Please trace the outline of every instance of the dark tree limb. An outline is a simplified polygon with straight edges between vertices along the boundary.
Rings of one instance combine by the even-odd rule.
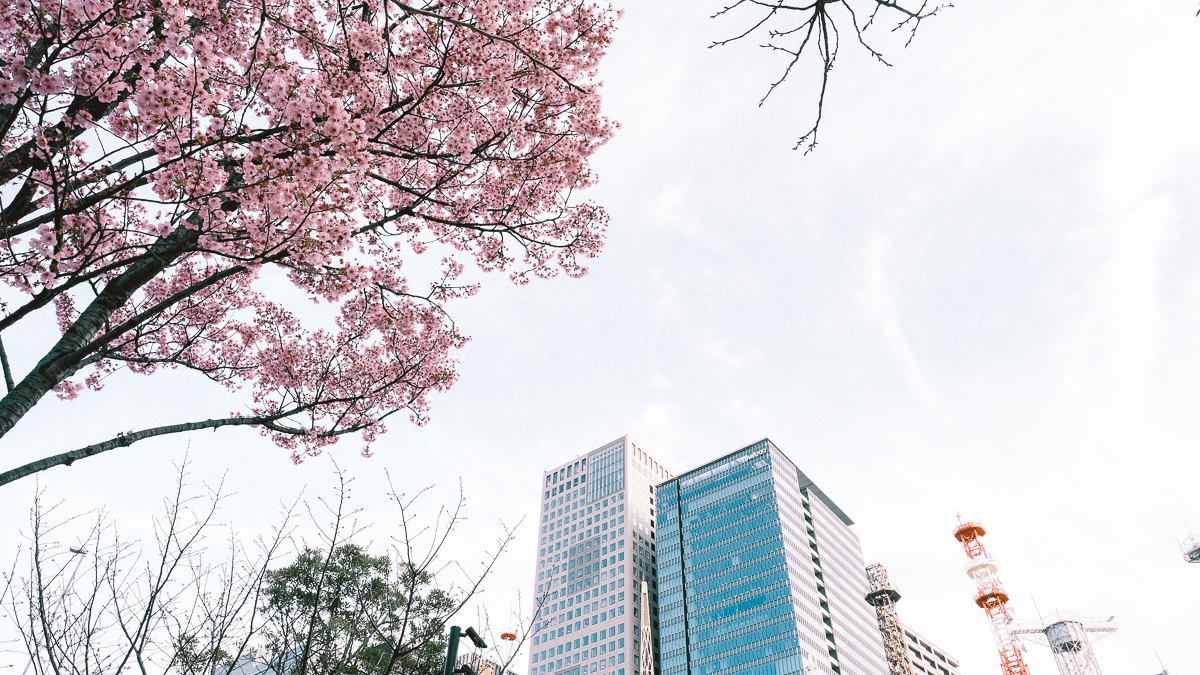
[[[766,42],[759,46],[769,50],[786,54],[787,60],[782,75],[771,84],[758,105],[763,105],[773,92],[788,79],[798,65],[806,51],[816,50],[821,71],[814,123],[797,141],[794,150],[805,145],[805,154],[815,149],[829,83],[829,76],[837,56],[840,44],[838,21],[848,21],[858,42],[872,58],[886,66],[890,66],[881,53],[867,42],[863,33],[873,24],[881,9],[891,13],[899,19],[891,31],[909,30],[906,46],[910,44],[920,23],[953,4],[930,5],[930,0],[814,0],[808,2],[793,3],[786,0],[734,0],[710,17],[719,18],[740,9],[759,12],[748,28],[733,37],[711,43],[710,48],[727,45],[761,32],[766,32]],[[869,17],[865,24],[858,21],[859,12]],[[840,8],[846,15],[840,18],[833,11]]]
[[[156,427],[120,435],[109,440],[38,460],[0,474],[0,486],[4,485],[29,475],[57,466],[71,466],[76,460],[94,456],[113,449],[129,446],[138,441],[159,436],[211,428],[215,429],[226,426],[243,426],[263,423],[261,418],[224,418]]]
[[[33,370],[0,401],[0,436],[6,434],[47,393],[57,386],[86,354],[79,353],[105,325],[112,314],[125,305],[135,293],[172,264],[186,251],[194,247],[201,231],[182,225],[151,247],[152,255],[130,267],[106,286]]]
[[[0,339],[0,366],[2,366],[3,373],[6,386],[6,391],[12,391],[15,385],[11,372],[10,366],[6,351],[4,347],[2,339]]]

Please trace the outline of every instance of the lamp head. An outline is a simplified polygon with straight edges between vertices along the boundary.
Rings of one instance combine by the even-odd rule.
[[[477,648],[482,649],[486,649],[487,645],[480,635],[472,627],[468,627],[465,632],[465,633],[472,641]]]

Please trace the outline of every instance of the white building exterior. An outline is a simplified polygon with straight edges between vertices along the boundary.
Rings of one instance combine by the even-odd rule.
[[[536,568],[534,578],[536,619],[529,664],[529,675],[634,675],[640,671],[642,630],[642,582],[649,584],[653,654],[657,662],[657,609],[654,485],[672,476],[627,435],[544,472],[540,494]]]
[[[914,675],[960,675],[958,660],[906,625],[902,623],[902,627],[904,631],[905,645],[911,668]]]

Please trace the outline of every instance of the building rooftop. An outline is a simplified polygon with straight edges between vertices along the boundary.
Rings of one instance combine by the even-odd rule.
[[[796,465],[794,461],[768,438],[766,437],[741,448],[727,453],[687,471],[678,474],[660,483],[664,483],[674,479],[682,481],[691,475],[705,470],[730,456],[758,445],[764,443],[778,451],[796,468],[799,483],[802,490],[807,490],[813,494],[835,513],[848,527],[854,524],[847,514],[834,502],[802,471]]]

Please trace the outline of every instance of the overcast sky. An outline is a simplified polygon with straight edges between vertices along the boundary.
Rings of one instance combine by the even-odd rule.
[[[768,436],[853,518],[868,561],[884,562],[901,593],[900,618],[961,660],[964,675],[995,675],[999,661],[952,532],[956,512],[983,523],[1019,620],[1062,609],[1117,621],[1121,629],[1095,646],[1105,673],[1153,675],[1160,658],[1173,675],[1200,675],[1200,566],[1183,564],[1174,538],[1200,528],[1198,432],[1200,428],[1200,190],[1199,24],[1196,2],[1144,0],[1135,4],[966,0],[925,25],[907,50],[878,30],[895,68],[884,68],[847,43],[834,71],[818,151],[806,156],[791,149],[813,114],[810,83],[800,79],[757,108],[780,63],[749,43],[712,50],[705,45],[740,28],[741,21],[709,21],[712,3],[657,0],[629,4],[603,71],[607,113],[623,126],[594,161],[602,182],[590,195],[612,214],[609,244],[585,279],[541,281],[516,289],[499,275],[454,315],[473,340],[461,353],[461,382],[434,400],[433,421],[422,429],[397,421],[368,461],[347,441],[334,453],[358,480],[354,495],[381,544],[393,518],[383,498],[385,467],[403,490],[438,484],[428,503],[451,499],[459,476],[468,494],[470,520],[454,553],[470,562],[504,523],[534,513],[541,470],[628,433],[675,473]],[[189,441],[198,482],[231,470],[228,520],[249,533],[267,527],[280,501],[328,490],[330,463],[316,459],[300,467],[252,431],[224,430],[150,442],[43,474],[42,484],[77,511],[106,503],[125,531],[142,533]],[[131,429],[228,413],[238,400],[190,375],[121,376],[104,391],[65,405],[47,398],[4,442],[5,468]],[[485,590],[492,617],[506,616],[520,589],[528,600],[535,550],[529,527]],[[0,490],[1,541],[14,543],[35,484],[30,479]],[[32,365],[39,336],[5,334],[18,371]],[[1033,675],[1056,673],[1047,649],[1028,645]]]

